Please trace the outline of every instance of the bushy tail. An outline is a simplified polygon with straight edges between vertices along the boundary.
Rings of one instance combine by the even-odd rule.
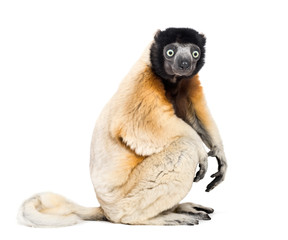
[[[29,226],[34,227],[57,227],[68,226],[76,224],[84,220],[105,220],[104,212],[101,207],[89,208],[83,207],[76,204],[70,201],[59,195],[52,193],[42,193],[34,196],[24,202],[21,207],[18,214],[18,219],[19,223]]]

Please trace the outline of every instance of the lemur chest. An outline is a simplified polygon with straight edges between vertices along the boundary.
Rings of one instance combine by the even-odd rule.
[[[191,94],[193,94],[192,90],[200,90],[197,88],[191,88],[188,81],[182,81],[177,84],[178,85],[172,86],[165,86],[166,94],[166,96],[168,100],[172,105],[174,109],[176,116],[180,118],[193,128],[199,135],[200,137],[203,136],[207,136],[206,131],[203,126],[196,113],[194,104],[191,98]]]
[[[192,110],[192,104],[190,100],[189,99],[189,82],[184,80],[183,80],[178,83],[174,85],[165,85],[166,96],[168,100],[172,105],[174,109],[176,116],[180,118],[185,121],[187,121],[187,120],[189,109]]]

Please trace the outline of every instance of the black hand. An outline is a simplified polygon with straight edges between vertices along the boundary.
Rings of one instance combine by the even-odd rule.
[[[227,167],[227,164],[225,160],[224,159],[220,159],[217,155],[216,157],[218,164],[218,172],[214,173],[216,174],[211,175],[211,178],[216,178],[209,184],[208,185],[206,189],[206,192],[208,192],[212,190],[223,181],[224,181],[225,176]],[[207,154],[210,156],[212,156],[212,154]]]
[[[207,171],[208,167],[208,161],[206,156],[204,159],[200,160],[199,165],[199,170],[196,174],[195,179],[194,177],[194,182],[197,182],[204,178],[205,175]]]

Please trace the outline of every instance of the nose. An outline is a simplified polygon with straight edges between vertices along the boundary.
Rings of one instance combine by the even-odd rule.
[[[179,68],[182,70],[187,70],[190,66],[190,62],[187,60],[182,60],[181,62],[180,60]]]

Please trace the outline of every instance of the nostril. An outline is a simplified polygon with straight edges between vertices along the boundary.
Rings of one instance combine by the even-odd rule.
[[[188,61],[182,61],[179,67],[183,70],[183,69],[187,69],[189,66],[189,65]]]

